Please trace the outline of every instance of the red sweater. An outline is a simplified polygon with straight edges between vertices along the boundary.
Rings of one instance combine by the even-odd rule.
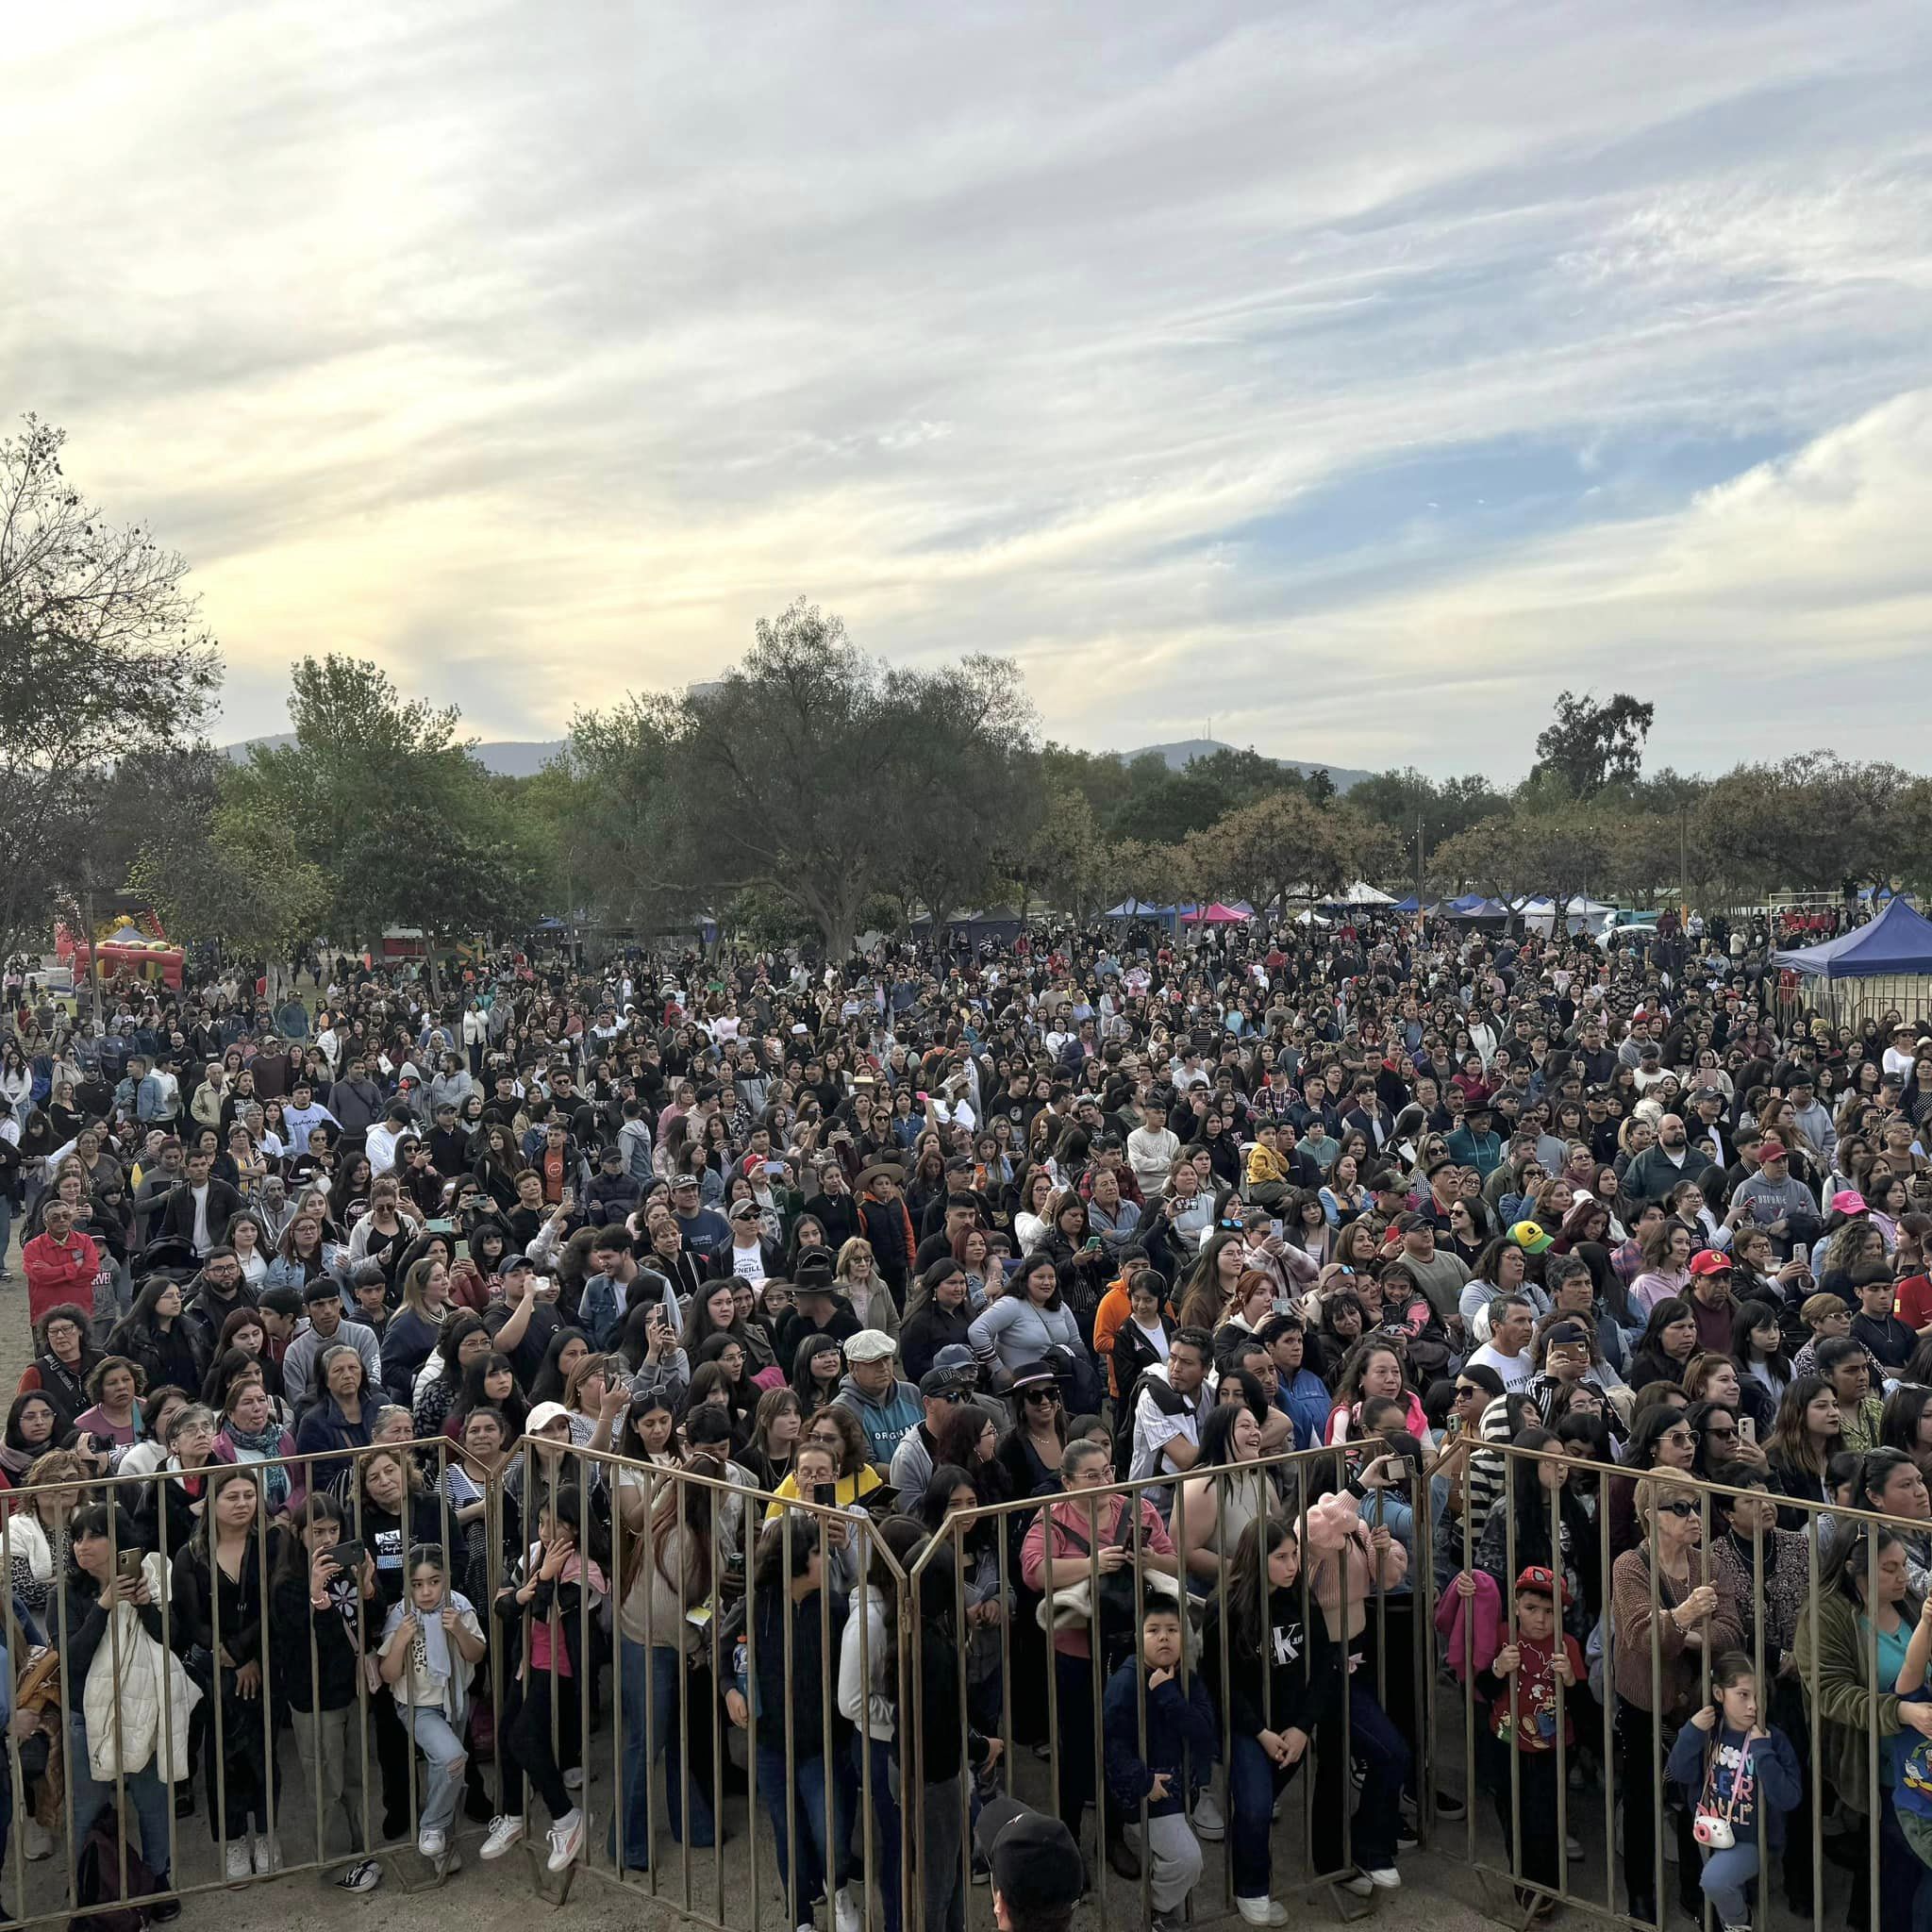
[[[27,1283],[31,1322],[37,1324],[49,1309],[62,1303],[74,1303],[90,1310],[93,1305],[92,1285],[100,1264],[99,1251],[90,1236],[73,1230],[64,1245],[56,1243],[50,1233],[44,1232],[24,1244],[23,1260]]]

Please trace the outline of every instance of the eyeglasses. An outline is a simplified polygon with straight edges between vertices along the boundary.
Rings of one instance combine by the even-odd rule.
[[[1680,1446],[1695,1443],[1699,1439],[1699,1433],[1696,1429],[1687,1428],[1674,1428],[1667,1432],[1660,1438],[1660,1441]]]
[[[836,1431],[812,1431],[807,1439],[815,1445],[843,1449],[843,1438]]]

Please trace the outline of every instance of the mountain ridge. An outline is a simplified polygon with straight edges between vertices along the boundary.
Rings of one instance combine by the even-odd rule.
[[[475,755],[491,774],[517,778],[532,776],[561,750],[564,740],[544,741],[487,741],[476,743]],[[1237,749],[1220,741],[1203,738],[1141,747],[1112,754],[1126,764],[1150,754],[1162,757],[1171,771],[1181,771],[1191,758],[1210,757],[1218,751]],[[1339,794],[1372,775],[1366,771],[1321,765],[1304,760],[1280,760],[1304,774],[1327,769]],[[229,743],[220,748],[234,763],[245,761],[253,746],[279,747],[293,743],[292,735],[284,733]]]

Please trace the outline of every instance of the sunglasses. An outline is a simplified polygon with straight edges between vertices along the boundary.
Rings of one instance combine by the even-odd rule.
[[[1682,1519],[1688,1519],[1697,1515],[1697,1506],[1688,1501],[1677,1500],[1662,1503],[1657,1506],[1658,1511]]]
[[[1049,1389],[1029,1389],[1024,1395],[1024,1401],[1031,1403],[1041,1403],[1058,1406],[1060,1399],[1057,1391]]]

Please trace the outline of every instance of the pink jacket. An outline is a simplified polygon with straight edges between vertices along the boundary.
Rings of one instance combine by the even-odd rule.
[[[1460,1573],[1474,1577],[1475,1595],[1466,1599],[1453,1582],[1441,1595],[1435,1617],[1436,1630],[1447,1639],[1447,1661],[1452,1672],[1462,1681],[1467,1674],[1486,1671],[1504,1645],[1504,1614],[1500,1590],[1494,1578],[1484,1571],[1473,1570]]]

